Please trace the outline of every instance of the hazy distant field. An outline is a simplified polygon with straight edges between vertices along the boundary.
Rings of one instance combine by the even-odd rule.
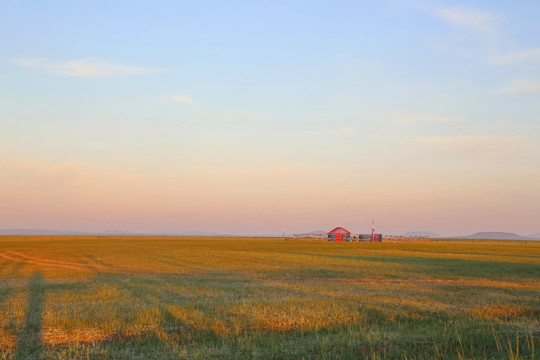
[[[217,359],[252,358],[266,359],[419,358],[529,358],[540,357],[540,242],[521,242],[339,243],[274,239],[210,239],[86,237],[0,237],[0,359],[171,359],[184,358]]]

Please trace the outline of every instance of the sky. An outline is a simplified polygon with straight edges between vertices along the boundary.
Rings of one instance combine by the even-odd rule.
[[[511,1],[329,1],[45,1],[3,0],[0,13],[0,228],[14,228],[98,231],[171,232],[201,231],[237,234],[274,234],[328,230],[340,225],[355,233],[369,233],[374,218],[377,233],[400,234],[410,231],[433,231],[441,235],[463,235],[481,231],[507,231],[526,235],[540,231],[540,1]]]

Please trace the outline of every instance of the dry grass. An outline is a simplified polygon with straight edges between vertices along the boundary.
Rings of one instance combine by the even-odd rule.
[[[2,237],[0,241],[0,359],[60,359],[293,358],[435,358],[517,358],[537,355],[534,345],[540,331],[540,243],[491,242],[475,243],[335,243],[273,239],[70,237]]]

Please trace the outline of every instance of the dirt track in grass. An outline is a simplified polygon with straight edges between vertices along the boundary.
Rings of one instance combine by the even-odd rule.
[[[100,265],[92,265],[69,262],[52,260],[44,258],[36,257],[29,256],[19,252],[6,250],[0,252],[0,257],[12,261],[44,266],[49,267],[58,267],[70,269],[74,270],[87,271],[92,271],[96,270],[105,271],[109,271],[110,269],[104,266]]]

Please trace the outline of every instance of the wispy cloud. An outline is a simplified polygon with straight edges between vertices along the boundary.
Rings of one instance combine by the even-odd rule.
[[[50,176],[70,174],[69,175],[81,173],[83,167],[81,164],[74,162],[60,162],[53,165],[46,165],[44,161],[26,158],[16,158],[3,161],[1,164],[7,168],[21,170],[30,171],[36,174]]]
[[[87,185],[98,180],[107,183],[112,183],[125,185],[130,182],[134,182],[140,179],[140,174],[118,172],[114,169],[101,167],[97,168],[91,166],[87,164],[76,162],[54,162],[46,159],[30,158],[9,158],[0,161],[0,173],[5,174],[4,180],[8,181],[11,179],[15,184],[18,182],[24,182],[41,183],[45,189],[47,185],[56,188],[60,188],[66,185],[73,186],[78,186]],[[106,177],[100,176],[107,173]]]
[[[504,55],[492,58],[491,61],[492,64],[500,65],[505,64],[510,64],[527,61],[540,61],[540,48],[532,48],[524,51],[511,53]]]
[[[488,11],[464,7],[443,7],[421,6],[431,14],[436,17],[453,26],[484,32],[494,32],[499,16],[493,13]]]
[[[25,177],[35,179],[39,179],[44,182],[55,182],[58,184],[67,184],[74,185],[80,183],[84,178],[88,176],[87,170],[82,164],[75,162],[60,162],[52,164],[40,159],[24,158],[12,158],[0,162],[0,170],[8,177],[13,176],[17,178]]]
[[[525,138],[519,137],[476,136],[433,136],[429,137],[407,137],[402,139],[406,141],[434,146],[433,147],[436,149],[441,151],[459,153],[466,153],[472,155],[484,155],[512,150],[517,148],[525,143]]]
[[[540,81],[522,80],[515,80],[513,84],[507,87],[497,90],[493,91],[494,94],[523,94],[527,93],[540,92]]]
[[[454,123],[461,122],[465,119],[459,117],[451,116],[435,116],[413,115],[408,115],[406,116],[398,117],[394,122],[395,124],[406,125],[417,123]]]
[[[165,99],[168,102],[178,102],[182,103],[191,104],[192,103],[192,99],[188,96],[184,95],[174,95],[176,96],[172,96]]]
[[[355,135],[355,133],[352,129],[348,128],[339,128],[341,129],[337,129],[331,130],[331,134],[334,135],[347,135],[352,136],[350,135]]]
[[[157,69],[113,63],[94,58],[88,58],[65,62],[53,62],[46,59],[19,59],[12,61],[17,65],[21,67],[39,68],[45,71],[65,76],[82,77],[108,77],[121,76],[140,75],[154,73],[164,71],[161,69]]]

